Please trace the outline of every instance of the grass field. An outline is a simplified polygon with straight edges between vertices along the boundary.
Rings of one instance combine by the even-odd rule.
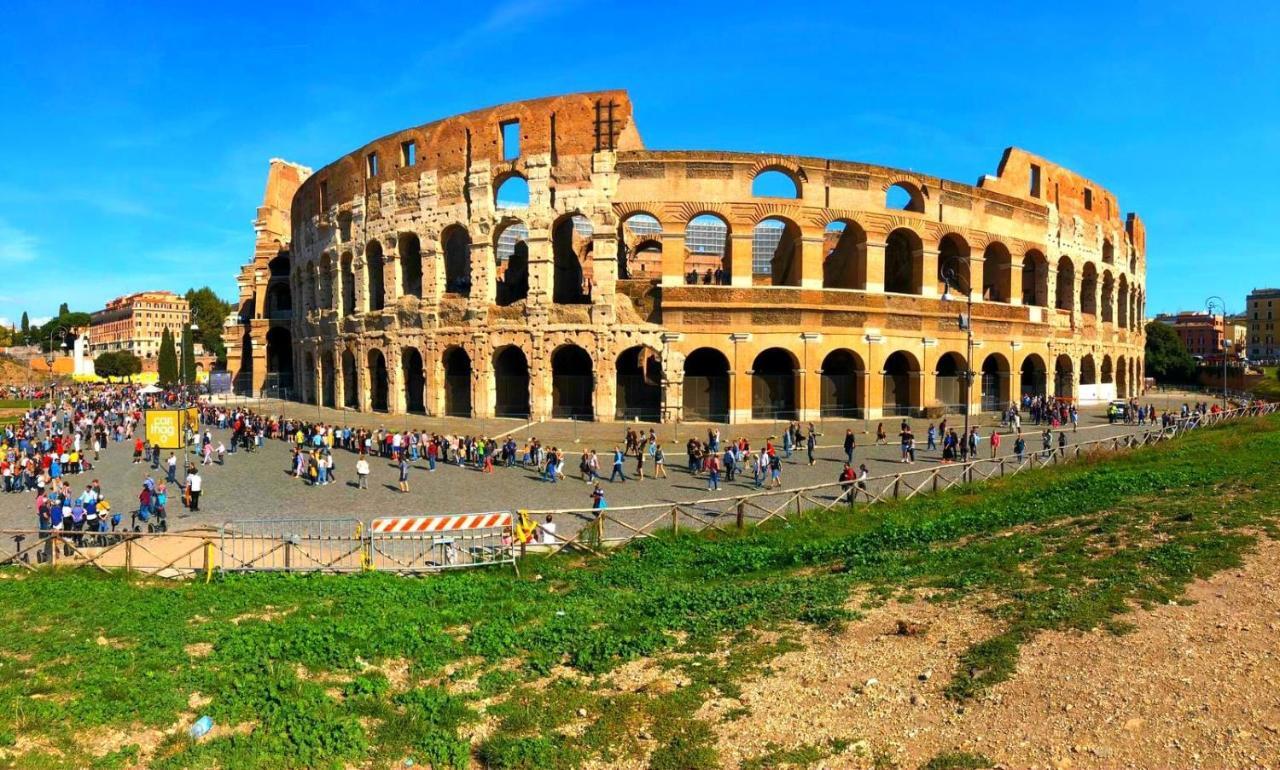
[[[400,767],[410,757],[418,766],[465,767],[474,759],[493,768],[554,768],[637,759],[658,770],[720,767],[712,725],[695,715],[708,698],[734,698],[744,678],[767,675],[771,659],[853,619],[868,604],[926,597],[945,604],[983,599],[999,630],[965,651],[946,691],[957,707],[1013,674],[1021,646],[1046,629],[1127,629],[1125,614],[1134,607],[1176,600],[1190,581],[1237,564],[1256,537],[1274,533],[1280,501],[1280,419],[1270,417],[1197,432],[1181,440],[1119,457],[1091,460],[863,511],[836,512],[732,535],[685,535],[646,540],[602,559],[532,558],[522,563],[522,580],[501,570],[410,579],[378,574],[347,576],[236,576],[203,583],[167,583],[80,571],[35,576],[9,571],[0,582],[0,768],[189,768]],[[641,657],[678,674],[685,687],[629,689],[615,680],[619,665]],[[743,767],[804,767],[849,747],[835,741],[774,751]],[[184,728],[200,714],[209,714],[219,727],[207,740],[192,743]],[[959,753],[937,756],[931,767],[968,767],[978,760]],[[733,719],[752,719],[746,706],[730,712]]]

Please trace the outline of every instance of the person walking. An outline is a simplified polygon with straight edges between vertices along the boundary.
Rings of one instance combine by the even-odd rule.
[[[997,431],[993,431],[990,442],[991,448],[991,456],[993,459],[997,457],[1000,445],[1001,445],[1001,434]]]
[[[806,440],[806,445],[808,464],[811,466],[815,465],[816,433],[811,423]]]
[[[167,483],[174,484],[177,482],[176,473],[178,461],[175,453],[171,452],[166,462],[167,470],[166,477]]]
[[[654,478],[668,478],[665,468],[665,454],[661,445],[656,445],[654,451]]]
[[[358,482],[358,489],[368,490],[368,479],[370,471],[369,463],[366,455],[362,452],[358,458],[355,466]]]
[[[706,466],[708,473],[708,478],[707,491],[718,491],[719,487],[720,473],[720,456],[714,453],[710,453],[707,459]]]
[[[611,484],[616,479],[624,483],[626,479],[623,466],[625,457],[622,451],[615,445],[613,452],[613,462],[610,480]]]
[[[854,484],[855,474],[849,462],[845,462],[841,471],[838,477],[838,481],[841,486],[841,493],[836,503],[851,503],[853,494],[855,489]]]
[[[852,474],[852,469],[848,467],[853,463],[854,453],[856,446],[856,441],[852,429],[847,429],[843,443],[843,447],[846,459],[845,462],[846,468],[849,468]]]
[[[190,499],[190,505],[189,509],[191,513],[199,512],[199,502],[202,491],[202,479],[198,470],[193,465],[186,478],[186,483]]]

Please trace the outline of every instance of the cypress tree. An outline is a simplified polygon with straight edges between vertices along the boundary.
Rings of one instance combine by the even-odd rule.
[[[178,381],[178,364],[173,337],[168,328],[164,328],[162,332],[157,364],[159,382],[164,385],[172,385]]]
[[[184,326],[181,341],[181,347],[182,365],[180,373],[184,384],[196,383],[194,349],[192,335],[189,327]]]

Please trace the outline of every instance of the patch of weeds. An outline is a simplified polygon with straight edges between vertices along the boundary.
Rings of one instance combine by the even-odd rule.
[[[740,770],[772,770],[786,768],[806,768],[835,754],[843,753],[851,744],[847,740],[831,739],[821,744],[802,744],[787,749],[775,743],[768,743],[766,753],[743,761],[740,766]]]
[[[992,767],[997,764],[984,755],[966,752],[942,752],[933,757],[921,766],[920,770],[979,770]]]

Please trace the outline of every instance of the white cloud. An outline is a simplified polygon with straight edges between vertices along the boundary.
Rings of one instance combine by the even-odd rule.
[[[0,220],[0,265],[10,265],[26,263],[34,260],[37,255],[38,240],[34,236],[11,225],[4,220]]]

